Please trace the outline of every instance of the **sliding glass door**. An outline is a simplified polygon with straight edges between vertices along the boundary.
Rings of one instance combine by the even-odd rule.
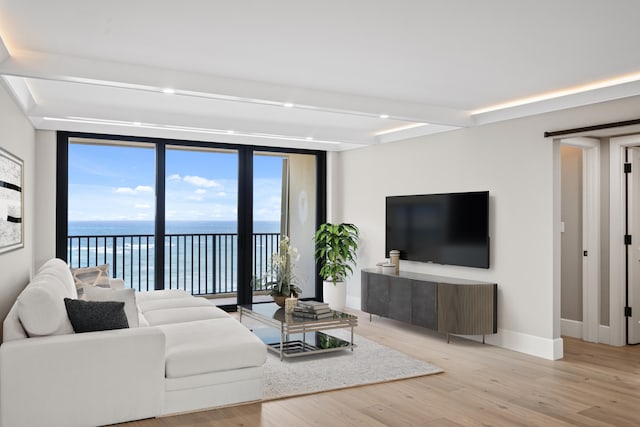
[[[315,263],[313,253],[313,235],[316,228],[317,164],[315,155],[278,152],[255,152],[253,158],[253,249],[254,269],[253,274],[259,277],[269,271],[275,259],[274,255],[279,251],[279,242],[285,237],[289,239],[290,245],[294,250],[294,256],[291,260],[296,283],[301,290],[301,297],[316,297],[316,284]],[[256,281],[253,294],[253,302],[270,301],[269,290],[264,285],[264,281]]]

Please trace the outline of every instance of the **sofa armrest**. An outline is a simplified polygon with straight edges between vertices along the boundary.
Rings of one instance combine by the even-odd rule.
[[[5,343],[0,346],[0,426],[74,426],[103,425],[156,416],[161,414],[164,396],[164,372],[165,336],[159,328],[149,327],[22,339]]]

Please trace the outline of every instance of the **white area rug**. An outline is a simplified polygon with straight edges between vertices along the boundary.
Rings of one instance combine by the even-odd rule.
[[[315,355],[280,359],[274,352],[268,351],[265,368],[264,400],[271,400],[280,398],[377,383],[441,373],[442,369],[356,335],[353,342],[358,346],[354,351],[345,350]],[[347,340],[349,335],[340,329],[329,333]]]

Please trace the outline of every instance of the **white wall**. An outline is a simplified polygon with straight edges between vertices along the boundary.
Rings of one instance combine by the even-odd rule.
[[[4,319],[20,291],[25,287],[31,276],[33,269],[33,260],[34,242],[38,242],[34,235],[34,227],[35,173],[36,169],[35,158],[35,148],[34,130],[30,123],[16,104],[4,85],[0,83],[0,147],[23,160],[24,164],[23,175],[23,213],[24,247],[13,251],[0,254],[0,319]]]
[[[302,290],[302,297],[311,297],[315,295],[315,271],[314,242],[312,238],[316,227],[316,157],[312,155],[298,154],[289,154],[290,173],[289,216],[290,237],[292,245],[298,249],[300,257],[296,264],[296,274],[300,281],[300,286]]]
[[[34,259],[35,267],[38,268],[47,260],[55,257],[56,245],[55,239],[56,233],[56,132],[37,130],[35,135],[36,141],[36,163],[37,167],[35,192],[37,207],[35,214],[35,231],[37,238],[37,244],[34,249]]]
[[[559,265],[554,264],[555,254],[554,216],[559,208],[555,206],[556,170],[552,140],[544,137],[543,132],[636,118],[640,107],[640,96],[627,99],[423,137],[407,141],[349,151],[340,154],[339,167],[342,189],[336,196],[341,207],[341,221],[352,222],[361,227],[362,237],[358,268],[370,267],[384,258],[384,216],[385,196],[391,195],[490,190],[490,228],[492,243],[490,270],[401,262],[401,269],[457,277],[490,281],[498,284],[498,334],[486,338],[490,343],[551,359],[562,357],[562,342],[560,336]],[[357,271],[348,283],[348,305],[359,308],[360,288],[360,275]]]

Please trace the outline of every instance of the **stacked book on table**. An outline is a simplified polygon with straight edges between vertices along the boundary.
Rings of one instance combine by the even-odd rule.
[[[295,316],[304,318],[309,319],[319,319],[330,318],[334,316],[333,311],[329,307],[327,303],[315,301],[298,301],[294,309],[293,314]]]

